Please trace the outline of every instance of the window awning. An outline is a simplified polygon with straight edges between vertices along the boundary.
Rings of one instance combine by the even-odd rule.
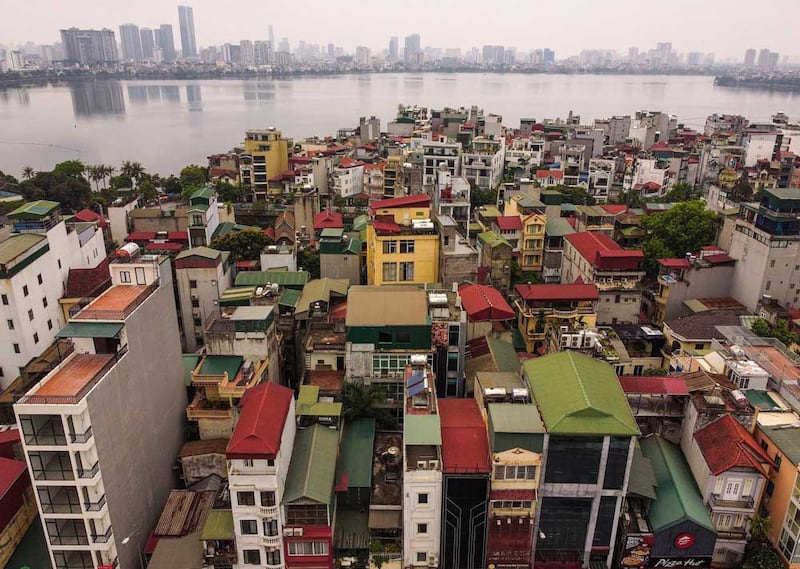
[[[56,334],[56,338],[91,338],[95,337],[104,338],[112,338],[118,335],[123,326],[123,323],[115,322],[108,322],[74,321],[69,323]]]

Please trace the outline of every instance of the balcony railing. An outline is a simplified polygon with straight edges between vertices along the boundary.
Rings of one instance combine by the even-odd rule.
[[[752,496],[743,496],[737,499],[727,499],[723,496],[718,494],[711,494],[711,503],[712,507],[745,509],[750,509],[754,508],[754,500]]]
[[[747,539],[747,531],[743,528],[732,528],[728,530],[717,530],[717,539],[745,540]]]
[[[112,529],[110,526],[105,532],[105,533],[97,535],[93,534],[92,539],[93,543],[108,543],[111,538],[112,534]]]
[[[281,542],[281,536],[277,535],[273,536],[263,536],[262,543],[267,547],[276,547],[280,546]]]
[[[278,516],[278,506],[277,505],[273,506],[261,506],[260,511],[261,515],[270,518],[274,518]]]
[[[88,502],[84,503],[85,510],[88,512],[96,512],[102,510],[106,503],[106,497],[104,494],[100,499],[95,502]]]
[[[99,472],[99,462],[95,462],[94,465],[89,468],[78,469],[78,477],[82,479],[90,479],[95,477]]]
[[[90,426],[82,433],[70,433],[70,439],[72,443],[85,443],[89,441],[93,436],[92,431],[92,427]]]

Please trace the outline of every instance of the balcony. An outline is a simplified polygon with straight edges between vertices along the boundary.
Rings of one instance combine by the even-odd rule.
[[[99,462],[95,462],[94,465],[89,468],[82,468],[78,469],[78,478],[83,479],[93,479],[98,475],[99,471]]]
[[[267,569],[282,569],[283,567],[283,565],[279,563],[277,564],[270,564],[268,563],[265,565]]]
[[[90,426],[82,433],[70,433],[70,439],[72,443],[80,444],[88,442],[93,436],[92,431],[92,427]]]
[[[259,509],[262,516],[269,518],[277,518],[279,511],[279,509],[277,505],[273,506],[261,506]]]
[[[754,508],[754,500],[752,496],[743,496],[737,499],[727,499],[723,496],[718,494],[712,494],[711,496],[710,503],[713,508],[752,509]]]
[[[110,526],[105,532],[105,533],[97,535],[93,534],[92,537],[92,542],[96,544],[100,544],[107,543],[110,541],[112,534],[112,529]]]
[[[214,419],[217,420],[233,420],[233,410],[223,401],[213,402],[203,399],[201,393],[198,392],[192,402],[187,407],[186,411],[188,420]]]
[[[262,541],[263,545],[267,547],[279,547],[281,543],[281,536],[277,535],[273,536],[263,536]]]
[[[743,541],[747,539],[747,531],[743,528],[730,528],[732,529],[725,530],[717,529],[717,539],[728,540],[732,540]]]
[[[95,502],[85,502],[84,507],[87,512],[98,512],[102,510],[106,504],[106,498],[104,494],[102,497]]]

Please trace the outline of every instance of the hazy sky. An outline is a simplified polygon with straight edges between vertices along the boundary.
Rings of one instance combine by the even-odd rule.
[[[214,0],[192,0],[186,4],[193,6],[197,41],[200,46],[267,38],[268,25],[273,24],[276,42],[287,36],[293,48],[301,38],[309,43],[333,43],[348,50],[363,44],[375,50],[385,49],[390,35],[400,36],[401,49],[404,36],[416,32],[422,35],[422,45],[465,48],[487,44],[514,46],[521,51],[543,47],[555,48],[558,58],[592,48],[606,48],[626,52],[631,45],[647,50],[659,41],[672,41],[674,50],[716,52],[718,58],[731,57],[742,58],[746,47],[765,47],[786,55],[800,54],[796,31],[800,26],[800,0],[760,0],[756,2],[740,0],[550,0],[546,2],[539,0],[397,0],[392,2],[361,0],[308,0],[296,3],[279,0],[241,0],[231,3]],[[173,23],[177,47],[180,43],[176,5],[166,0],[4,0],[0,20],[0,43],[52,43],[59,40],[58,29],[69,27],[94,28],[109,27],[118,34],[118,25],[129,22],[145,27],[156,27],[162,23]]]

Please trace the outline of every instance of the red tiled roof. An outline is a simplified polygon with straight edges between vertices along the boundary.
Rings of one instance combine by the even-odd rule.
[[[471,322],[501,321],[513,319],[515,316],[514,311],[498,290],[490,286],[478,284],[462,285],[457,291],[462,300],[462,305]]]
[[[96,297],[111,284],[111,278],[108,258],[93,268],[85,269],[70,269],[68,275],[66,290],[64,296],[70,298]]]
[[[175,232],[168,232],[168,240],[173,241],[182,241],[188,243],[189,239],[187,231],[179,231]]]
[[[348,168],[360,166],[363,166],[363,163],[357,160],[348,157],[344,157],[339,163],[337,167],[340,168]]]
[[[702,259],[712,264],[720,264],[734,261],[736,260],[728,255],[723,253],[724,254],[720,254],[708,255],[704,256]]]
[[[131,232],[124,240],[128,242],[135,241],[149,241],[155,239],[156,235],[156,232]]]
[[[414,195],[404,196],[395,198],[391,198],[377,201],[370,204],[373,210],[382,209],[415,206],[428,206],[430,203],[430,197],[424,194],[416,194]]]
[[[4,497],[7,492],[20,477],[27,473],[26,463],[23,461],[0,457],[0,499]]]
[[[615,215],[626,212],[628,208],[623,204],[604,204],[600,206],[608,212]]]
[[[148,251],[180,251],[186,248],[186,244],[182,243],[172,242],[150,242],[143,248]]]
[[[74,215],[74,219],[78,221],[85,222],[97,222],[98,226],[102,228],[105,228],[107,224],[104,218],[96,212],[92,210],[88,209],[83,209],[78,212]]]
[[[375,145],[369,144],[365,144],[359,147],[360,148],[368,150],[373,151],[377,150],[377,148]]]
[[[2,431],[0,431],[0,445],[10,443],[14,443],[20,441],[21,437],[19,429],[15,427],[13,427]]]
[[[489,473],[491,469],[490,465],[488,441],[486,427],[475,399],[442,398],[438,401],[438,405],[441,422],[443,473]]]
[[[571,301],[590,300],[597,300],[599,297],[598,288],[593,284],[552,284],[519,284],[514,287],[523,300],[542,301],[571,300]]]
[[[259,266],[259,261],[255,260],[240,260],[242,261],[237,261],[235,265],[237,269],[252,270],[256,270]]]
[[[658,262],[661,266],[669,268],[688,268],[691,266],[688,259],[684,258],[667,258],[665,259],[658,259]]]
[[[226,455],[228,459],[243,458],[265,458],[274,460],[280,448],[280,444],[285,422],[295,418],[288,416],[293,399],[293,391],[276,383],[267,382],[247,390],[241,402],[241,413],[227,448]]]
[[[393,222],[375,221],[373,224],[374,230],[378,233],[400,233],[401,230],[399,225]]]
[[[648,182],[642,185],[641,184],[641,189],[651,190],[652,191],[661,189],[660,185],[654,182]]]
[[[654,394],[675,395],[688,395],[689,393],[683,379],[679,377],[663,376],[620,376],[619,380],[623,390],[626,393]]]
[[[724,252],[724,249],[721,248],[715,245],[710,245],[706,246],[702,246],[700,250],[705,252],[708,251],[720,252]]]
[[[329,228],[343,228],[343,217],[341,213],[337,212],[333,212],[329,210],[326,210],[315,214],[313,224],[314,230],[319,230]]]
[[[597,268],[614,268],[637,269],[644,256],[642,250],[627,250],[623,249],[609,237],[603,234],[585,231],[567,235],[564,238],[590,263]]]
[[[753,468],[766,477],[767,473],[762,463],[772,464],[772,460],[760,446],[752,435],[730,415],[726,415],[716,421],[697,431],[694,437],[712,474],[717,475],[734,468]]]
[[[518,216],[501,216],[495,218],[494,221],[501,230],[518,230],[522,229],[522,219]]]
[[[365,171],[369,170],[373,170],[378,169],[376,170],[384,171],[386,163],[385,162],[382,162],[378,163],[374,163],[364,164],[364,169]]]
[[[557,170],[537,170],[536,175],[536,179],[543,179],[551,176],[555,179],[563,179],[563,171]]]

